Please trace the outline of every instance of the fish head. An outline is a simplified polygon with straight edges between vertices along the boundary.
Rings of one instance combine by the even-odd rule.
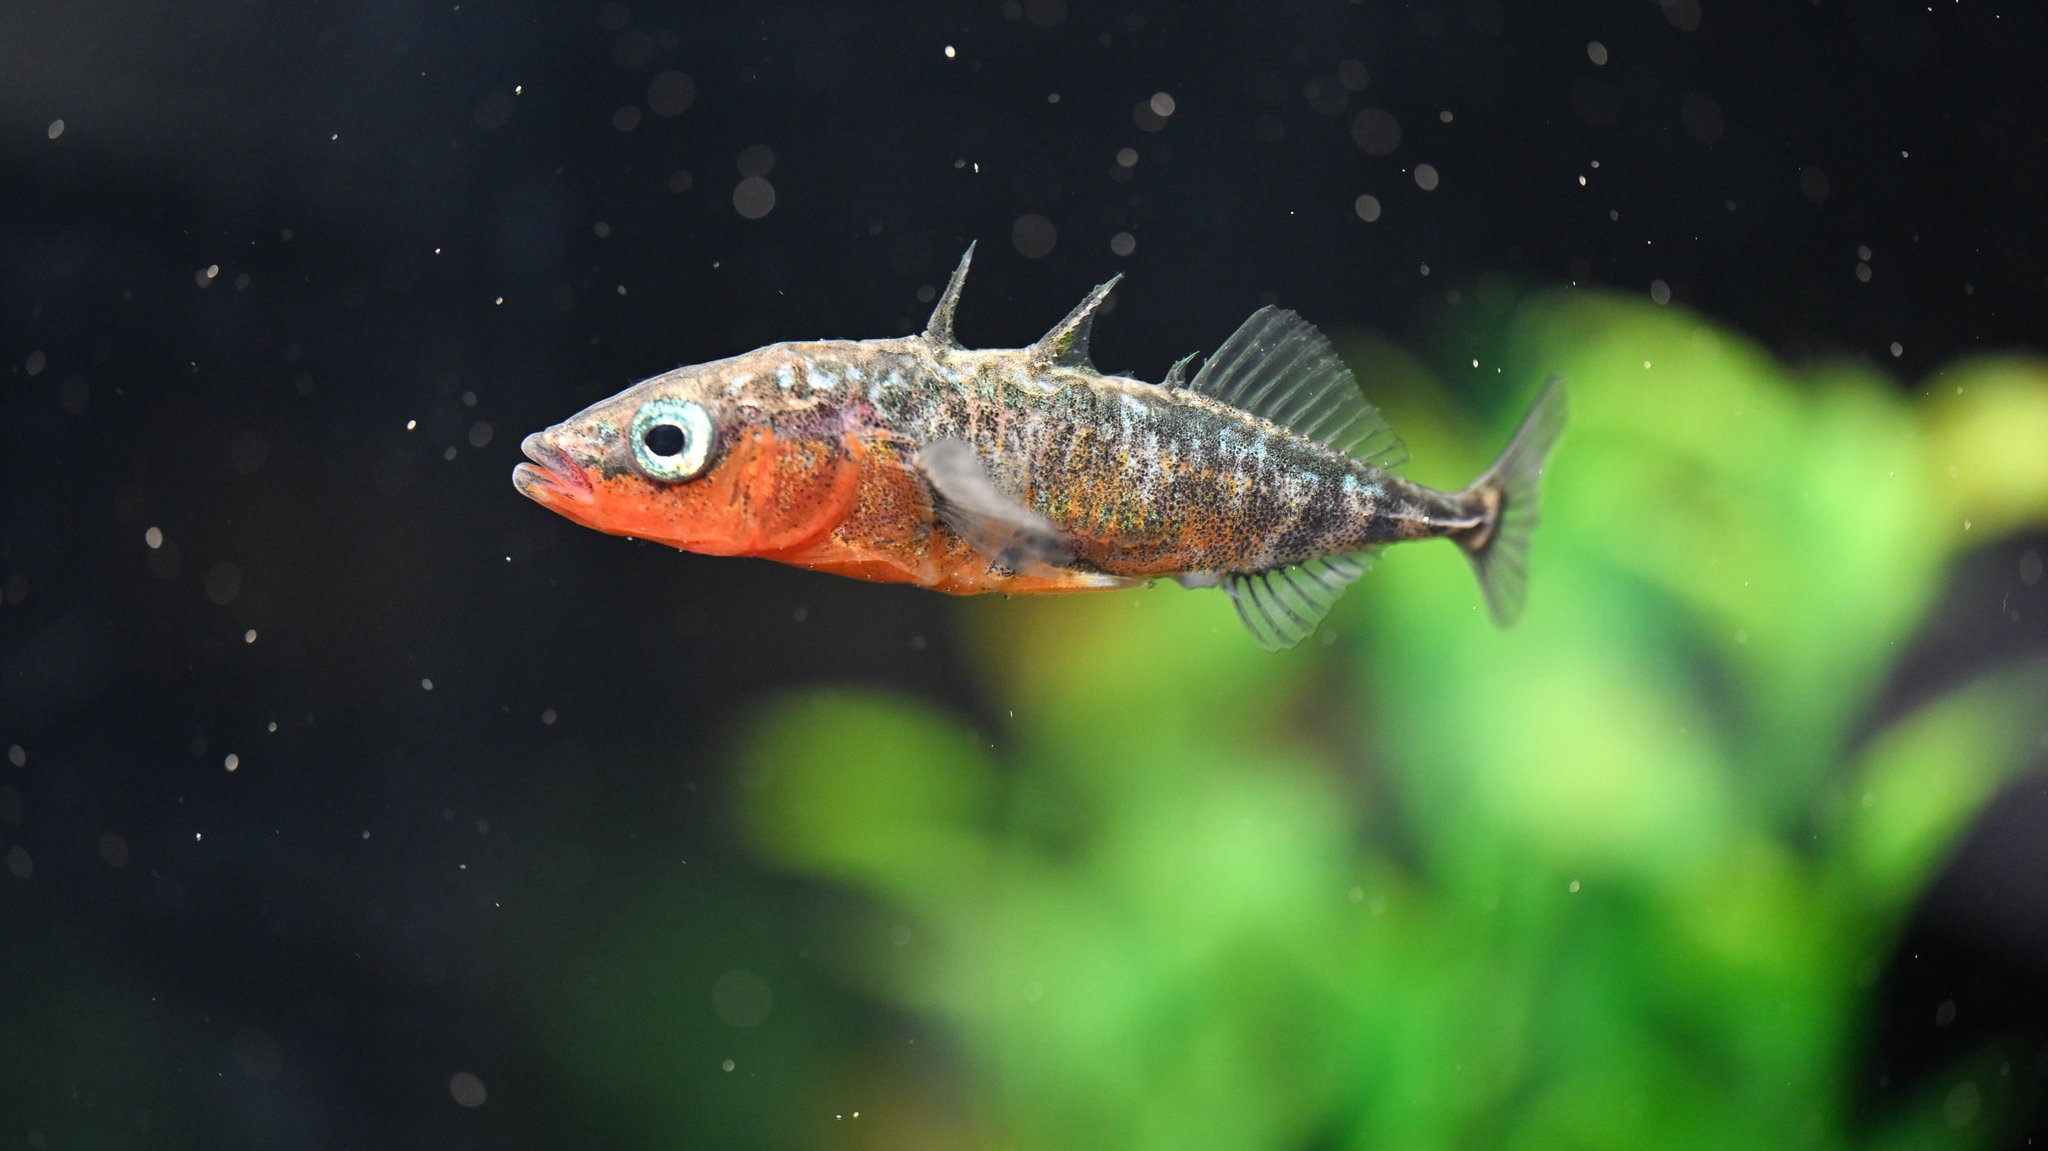
[[[656,541],[689,551],[715,555],[773,555],[790,553],[820,539],[846,516],[859,481],[857,453],[828,397],[777,385],[791,378],[786,346],[774,346],[742,357],[679,369],[648,379],[522,441],[528,461],[517,466],[512,479],[519,492],[574,522],[608,533]]]

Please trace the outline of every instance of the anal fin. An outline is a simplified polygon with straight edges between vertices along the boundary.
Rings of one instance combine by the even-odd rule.
[[[931,488],[934,509],[940,520],[991,562],[1024,574],[1042,575],[1056,572],[1072,559],[1072,550],[1064,533],[1046,517],[999,491],[975,449],[963,440],[949,438],[934,441],[918,451],[912,463]]]
[[[1275,651],[1292,648],[1313,633],[1346,588],[1369,569],[1373,557],[1371,551],[1351,554],[1321,557],[1286,567],[1251,573],[1225,573],[1221,584],[1234,603],[1245,626],[1265,649]]]

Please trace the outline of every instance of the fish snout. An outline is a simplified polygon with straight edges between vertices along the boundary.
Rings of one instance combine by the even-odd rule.
[[[589,504],[595,500],[586,470],[550,440],[545,432],[529,434],[521,443],[521,450],[529,461],[516,466],[513,475],[514,486],[522,494],[546,506],[559,506],[563,504]]]

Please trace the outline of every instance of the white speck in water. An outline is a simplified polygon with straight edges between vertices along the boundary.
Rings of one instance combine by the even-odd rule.
[[[238,754],[230,753],[224,757],[224,766],[226,771],[230,773],[236,772],[241,764]]]
[[[164,536],[159,527],[151,526],[145,531],[144,536],[146,546],[152,550],[160,549],[164,541]]]
[[[1667,305],[1671,297],[1669,285],[1661,279],[1654,279],[1650,287],[1650,295],[1654,303],[1658,305]]]
[[[1111,237],[1110,246],[1113,254],[1121,257],[1130,256],[1135,249],[1135,238],[1130,232],[1118,232]]]
[[[1595,66],[1604,66],[1608,63],[1609,57],[1608,49],[1601,41],[1593,40],[1586,45],[1586,52],[1589,59]]]
[[[430,678],[421,678],[420,685],[423,690],[430,692],[434,690],[434,681]]]
[[[1889,346],[1890,354],[1895,358],[1901,357],[1903,353],[1903,347],[1900,342],[1894,341]]]
[[[1575,879],[1569,882],[1568,890],[1572,893],[1576,893],[1580,891],[1581,886],[1580,881]]]
[[[1175,114],[1176,108],[1176,102],[1173,96],[1168,93],[1162,91],[1154,94],[1148,102],[1151,110],[1154,114],[1162,118],[1168,118]]]
[[[51,121],[47,129],[47,139],[55,140],[62,136],[66,127],[65,121],[61,118]]]
[[[9,746],[7,757],[10,764],[17,768],[25,767],[27,760],[26,750],[19,743]]]
[[[1855,275],[1859,282],[1869,282],[1872,277],[1872,270],[1870,265],[1865,262],[1859,262],[1856,266],[1855,271]]]
[[[1382,205],[1378,198],[1369,194],[1362,194],[1355,199],[1354,206],[1354,211],[1364,222],[1375,222],[1380,219],[1382,212]]]
[[[550,707],[544,709],[541,713],[540,718],[543,725],[550,726],[554,725],[558,719],[558,711],[554,708]]]
[[[954,46],[950,45],[946,45],[943,50],[945,57],[949,59],[955,58],[957,54]]]
[[[1426,191],[1433,191],[1439,186],[1440,176],[1436,167],[1428,162],[1416,165],[1413,174],[1414,181],[1420,189]]]
[[[415,420],[409,419],[406,423],[405,427],[407,431],[415,430],[417,426],[417,421]]]
[[[254,644],[258,637],[258,633],[256,629],[247,629],[243,637],[245,644]]]
[[[1119,148],[1116,154],[1116,163],[1121,167],[1128,169],[1134,167],[1139,159],[1139,155],[1135,149],[1129,147]]]
[[[722,1061],[721,1066],[722,1070],[729,1073],[735,1070],[736,1064],[733,1059],[728,1058]]]

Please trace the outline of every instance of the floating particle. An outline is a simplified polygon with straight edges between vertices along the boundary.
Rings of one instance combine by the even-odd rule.
[[[719,977],[712,987],[711,1000],[714,1011],[721,1020],[734,1027],[749,1028],[762,1023],[771,1014],[774,998],[770,985],[758,974],[745,970],[732,970]]]
[[[164,542],[164,536],[159,527],[151,526],[144,532],[144,539],[147,547],[152,550],[160,549]]]
[[[744,218],[752,220],[762,219],[773,211],[776,201],[776,195],[773,186],[765,179],[758,176],[751,176],[739,181],[732,194],[732,201],[737,212]]]
[[[1817,205],[1824,203],[1830,194],[1831,180],[1824,170],[1816,166],[1802,167],[1798,175],[1798,184],[1802,194],[1811,202]]]
[[[460,1072],[451,1077],[449,1087],[451,1097],[460,1105],[467,1108],[481,1107],[487,1100],[488,1094],[485,1086],[479,1077],[469,1072]]]
[[[52,141],[62,136],[66,128],[66,122],[60,118],[51,122],[47,129],[47,137]]]
[[[1608,48],[1600,41],[1595,40],[1587,42],[1586,53],[1590,61],[1596,66],[1604,66],[1608,63],[1609,57]]]
[[[1665,305],[1669,303],[1671,296],[1670,286],[1661,279],[1654,279],[1650,286],[1650,295],[1654,303],[1661,305]]]
[[[1360,219],[1366,222],[1375,222],[1380,219],[1382,212],[1382,203],[1377,197],[1370,194],[1362,194],[1355,199],[1354,210]]]
[[[34,350],[29,353],[24,362],[24,371],[31,377],[39,375],[47,365],[47,358],[44,352],[40,350]]]
[[[239,566],[225,559],[214,563],[209,569],[204,579],[204,587],[206,598],[217,606],[225,606],[233,602],[238,597],[243,585],[243,576]]]
[[[1130,233],[1121,231],[1111,236],[1110,247],[1114,255],[1122,257],[1131,255],[1135,248],[1135,237]]]
[[[620,132],[630,132],[637,128],[642,118],[642,111],[637,105],[629,104],[617,108],[610,119],[614,129]]]
[[[1017,250],[1027,258],[1041,258],[1053,252],[1057,242],[1057,229],[1051,220],[1045,216],[1034,213],[1028,213],[1017,218],[1013,224],[1012,241]]]
[[[655,115],[666,118],[682,114],[693,104],[696,96],[696,87],[691,77],[679,71],[669,70],[658,74],[650,81],[647,92],[647,105]]]
[[[1169,93],[1163,91],[1155,93],[1149,100],[1148,104],[1152,112],[1162,119],[1170,118],[1175,113],[1177,105],[1174,97]]]
[[[1401,127],[1397,118],[1386,110],[1369,106],[1361,110],[1353,119],[1351,133],[1355,143],[1369,155],[1380,156],[1389,155],[1397,149],[1402,139]]]
[[[224,757],[224,767],[227,772],[232,773],[236,772],[239,768],[241,764],[238,754],[230,753]]]
[[[771,174],[776,162],[775,152],[766,144],[756,143],[743,148],[736,157],[736,168],[740,175],[748,177],[764,177]]]
[[[943,53],[946,58],[951,59],[955,58],[957,54],[954,45],[946,45],[943,49]]]
[[[1413,174],[1414,181],[1421,190],[1432,191],[1439,187],[1440,177],[1437,169],[1433,164],[1424,163],[1416,165]]]

